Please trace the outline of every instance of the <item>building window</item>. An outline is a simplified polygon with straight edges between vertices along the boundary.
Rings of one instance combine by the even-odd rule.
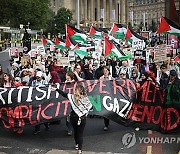
[[[136,0],[136,4],[142,4],[143,2],[142,1],[144,0]]]
[[[54,9],[56,5],[56,1],[54,0],[53,0],[53,5]]]

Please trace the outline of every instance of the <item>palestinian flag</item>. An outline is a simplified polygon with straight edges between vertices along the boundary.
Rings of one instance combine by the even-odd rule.
[[[88,56],[87,48],[84,46],[79,45],[81,44],[76,44],[76,46],[71,50],[75,50],[73,51],[82,59],[86,56]]]
[[[111,41],[106,37],[104,37],[105,42],[104,40],[104,46],[105,56],[108,57],[116,57],[117,59],[122,60],[128,59],[132,57],[131,55],[125,55],[123,51],[119,49],[113,40]]]
[[[167,18],[163,17],[161,17],[160,24],[158,28],[157,33],[163,33],[179,36],[180,38],[180,26],[174,23],[174,22]]]
[[[55,40],[55,44],[56,48],[64,50],[66,50],[66,45],[63,39],[56,37]]]
[[[126,39],[128,39],[128,41],[132,43],[133,41],[144,40],[145,42],[146,38],[143,37],[138,34],[132,30],[133,29],[128,28],[126,34]]]
[[[76,28],[69,25],[66,25],[66,35],[69,35],[70,37],[78,42],[82,42],[84,44],[88,43],[87,42],[87,38],[86,34],[82,31],[78,29],[76,29]]]
[[[117,39],[124,39],[125,37],[125,36],[127,29],[121,24],[116,24],[114,23],[110,31],[110,35],[111,34]]]
[[[91,26],[89,34],[93,39],[102,39],[103,38],[102,34],[102,30],[97,28],[93,26]]]
[[[52,41],[47,39],[43,36],[42,37],[42,43],[44,47],[49,47],[49,46],[54,44]]]
[[[144,49],[145,48],[145,44],[146,38],[143,37],[138,34],[131,29],[129,27],[127,30],[126,36],[125,36],[129,43],[130,42],[131,43],[133,48],[136,49]]]
[[[74,40],[68,35],[66,37],[65,43],[65,47],[68,48],[73,49],[76,45],[77,44],[79,43]]]
[[[119,44],[119,39],[117,39],[110,35],[105,33],[103,33],[103,36],[107,38],[111,41],[112,40],[117,44]]]

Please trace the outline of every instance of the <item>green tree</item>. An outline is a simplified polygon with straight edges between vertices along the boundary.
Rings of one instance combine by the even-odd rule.
[[[46,23],[48,19],[49,17],[50,19],[49,13],[50,15],[49,0],[0,0],[0,25],[10,26],[12,27],[19,28],[19,26],[20,24],[27,25],[28,21],[30,24],[30,28],[33,29],[37,29],[46,28]]]
[[[47,21],[46,24],[46,28],[44,32],[44,34],[48,34],[49,33],[54,34],[55,27],[55,23],[54,19],[55,15],[54,12],[51,12],[50,17]]]
[[[69,24],[72,20],[72,12],[68,9],[63,7],[59,9],[56,16],[55,15],[55,19],[56,29],[55,29],[56,31],[61,33],[62,34],[66,33],[65,32],[65,24]]]

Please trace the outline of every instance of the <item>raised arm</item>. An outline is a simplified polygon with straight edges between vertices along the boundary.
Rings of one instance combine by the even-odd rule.
[[[56,89],[56,91],[64,97],[68,99],[68,98],[67,94],[69,93],[64,92],[61,90],[60,89]]]
[[[69,93],[66,93],[59,89],[52,87],[51,88],[52,91],[56,91],[63,96],[63,97],[68,98],[67,94]]]

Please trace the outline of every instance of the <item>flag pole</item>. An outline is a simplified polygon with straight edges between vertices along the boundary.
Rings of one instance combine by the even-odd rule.
[[[79,0],[77,0],[77,29],[81,28],[79,27],[80,23],[80,12],[79,8],[80,10],[79,4]]]

